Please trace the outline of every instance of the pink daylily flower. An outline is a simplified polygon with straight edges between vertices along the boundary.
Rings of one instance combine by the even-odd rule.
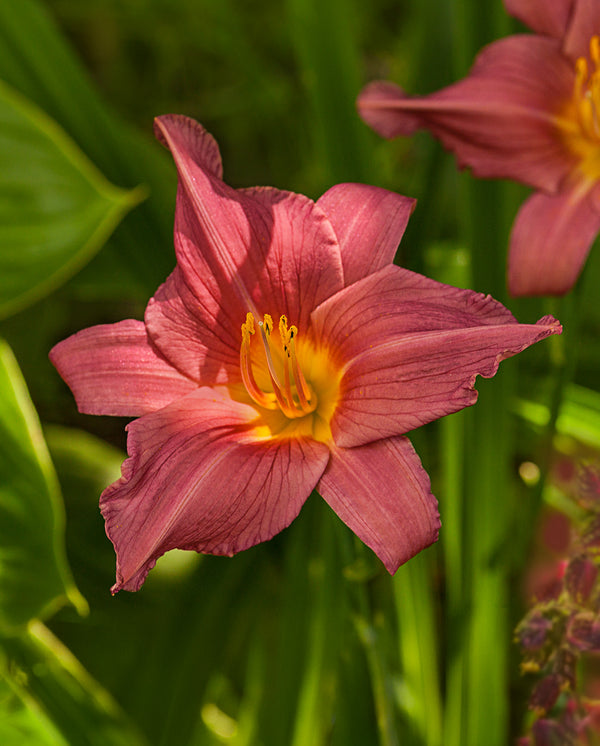
[[[137,590],[158,558],[172,547],[228,556],[271,538],[291,523],[314,488],[340,517],[378,555],[389,572],[437,539],[440,522],[429,479],[405,432],[474,403],[478,395],[473,386],[476,375],[493,377],[501,360],[562,329],[551,316],[532,325],[518,324],[508,310],[488,296],[443,285],[391,264],[415,201],[379,188],[355,184],[335,185],[315,203],[303,196],[270,188],[234,189],[223,183],[219,151],[213,138],[194,120],[170,115],[156,119],[156,135],[171,151],[180,174],[174,229],[177,267],[147,305],[144,322],[131,320],[88,328],[59,343],[49,355],[84,413],[137,417],[128,426],[128,458],[123,465],[121,478],[101,494],[101,509],[117,555],[117,578],[112,590]]]
[[[470,167],[477,177],[514,179],[536,189],[520,208],[511,233],[508,266],[508,287],[512,295],[562,295],[574,285],[600,227],[600,3],[596,0],[504,0],[508,12],[532,28],[537,33],[514,35],[492,43],[480,52],[467,78],[428,96],[410,98],[397,86],[382,81],[369,84],[360,94],[357,105],[362,118],[383,137],[409,135],[421,127],[429,130],[445,147],[454,152],[460,167]]]

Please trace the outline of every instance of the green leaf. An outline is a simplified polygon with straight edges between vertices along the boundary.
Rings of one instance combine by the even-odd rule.
[[[146,299],[171,270],[174,262],[172,231],[173,209],[176,181],[176,171],[165,149],[151,140],[151,121],[146,126],[147,137],[141,136],[117,119],[95,89],[83,66],[53,22],[45,3],[34,0],[21,0],[17,3],[0,3],[0,77],[53,118],[112,183],[126,187],[147,186],[149,198],[129,215],[118,227],[105,250],[93,261],[94,269],[100,264],[102,278],[86,270],[86,291],[95,286],[101,298],[107,277],[116,276],[121,284],[125,283],[142,299]]]
[[[69,746],[52,724],[43,714],[33,707],[28,707],[25,703],[13,690],[5,680],[0,679],[0,742],[5,746]]]
[[[40,714],[51,723],[59,740],[35,741],[36,745],[44,746],[48,743],[62,746],[65,742],[74,746],[146,746],[146,741],[106,690],[93,679],[70,652],[41,622],[35,621],[23,634],[0,639],[0,649],[4,652],[0,659],[0,672],[14,692],[29,709]]]
[[[54,121],[29,101],[5,84],[0,82],[0,248],[0,317],[13,313],[48,293],[81,268],[103,244],[126,212],[139,202],[142,196],[141,190],[124,191],[110,184]]]
[[[560,435],[571,437],[586,445],[596,449],[600,448],[600,393],[588,388],[573,384],[567,386],[556,424],[556,432]],[[513,404],[516,414],[538,429],[546,426],[550,420],[550,409],[542,403],[520,399]]]
[[[44,618],[69,600],[81,613],[87,609],[86,603],[74,586],[66,560],[64,546],[64,519],[59,485],[40,428],[38,419],[16,362],[9,347],[0,340],[0,489],[0,631],[9,632],[23,626],[36,617]]]

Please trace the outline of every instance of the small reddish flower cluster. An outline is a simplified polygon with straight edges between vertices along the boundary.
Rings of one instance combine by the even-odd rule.
[[[598,580],[600,561],[600,465],[588,465],[582,469],[579,482],[580,488],[575,499],[584,512],[584,517],[574,536],[571,558],[561,566],[561,576],[553,594],[536,603],[516,629],[516,637],[523,653],[523,672],[544,672],[543,676],[534,687],[528,705],[540,716],[533,726],[531,736],[521,741],[521,746],[549,746],[555,744],[586,744],[585,735],[589,727],[596,726],[600,713],[600,704],[586,699],[578,693],[576,668],[583,653],[600,652],[600,584]],[[562,693],[566,693],[566,701],[557,706]],[[557,717],[547,717],[553,711]]]

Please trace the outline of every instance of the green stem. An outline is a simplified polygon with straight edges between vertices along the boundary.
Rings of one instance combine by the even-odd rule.
[[[383,645],[383,637],[381,627],[376,621],[368,591],[367,578],[361,579],[349,580],[349,594],[354,623],[358,637],[364,650],[371,681],[371,686],[380,742],[380,746],[398,746],[400,742],[398,736],[396,721],[396,708],[389,666],[390,662]],[[353,539],[345,527],[338,526],[339,545],[343,563],[346,567],[355,566],[369,567],[368,550],[360,543]]]
[[[442,746],[442,713],[441,694],[438,669],[439,665],[435,607],[432,582],[432,552],[423,552],[398,570],[392,581],[397,615],[399,622],[399,650],[405,687],[408,693],[409,713],[420,744],[424,746]]]
[[[318,746],[326,743],[332,714],[333,692],[331,683],[334,679],[338,661],[341,618],[340,611],[343,607],[341,603],[339,577],[341,570],[332,523],[333,516],[327,514],[325,506],[321,504],[322,514],[319,519],[321,556],[317,562],[311,562],[311,577],[314,595],[306,655],[306,664],[299,692],[293,735],[291,742],[292,746],[303,746],[309,743]]]

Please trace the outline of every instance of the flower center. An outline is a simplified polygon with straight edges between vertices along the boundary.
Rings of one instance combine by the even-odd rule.
[[[245,322],[241,326],[242,338],[240,352],[240,367],[242,380],[248,395],[261,409],[259,427],[263,428],[264,437],[308,437],[321,442],[328,442],[332,439],[330,423],[338,401],[342,373],[327,349],[321,345],[316,346],[310,336],[302,340],[302,346],[297,350],[298,328],[293,325],[289,326],[285,314],[280,317],[277,334],[270,314],[265,314],[262,321],[256,322],[253,313],[247,313]]]
[[[579,123],[583,134],[590,139],[600,143],[600,40],[598,36],[592,36],[590,43],[590,57],[593,68],[590,72],[585,56],[577,59],[575,71],[574,100]]]
[[[290,419],[301,417],[314,411],[317,403],[316,396],[307,383],[298,363],[295,342],[298,331],[294,325],[288,327],[286,315],[281,315],[279,323],[279,346],[272,339],[273,322],[270,315],[265,314],[263,321],[258,321],[258,326],[264,353],[269,381],[269,390],[265,391],[258,384],[253,372],[250,351],[250,336],[256,333],[253,313],[247,313],[246,320],[242,325],[242,341],[240,353],[240,365],[243,382],[250,397],[258,404],[267,409],[279,409]]]

